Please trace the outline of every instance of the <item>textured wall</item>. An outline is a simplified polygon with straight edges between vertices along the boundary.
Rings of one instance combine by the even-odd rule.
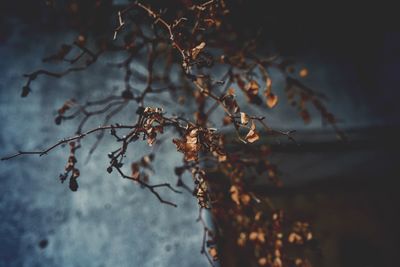
[[[116,144],[105,140],[86,165],[85,162],[87,150],[79,150],[78,158],[80,166],[79,190],[73,194],[68,188],[68,184],[61,184],[57,176],[63,169],[69,153],[67,148],[58,148],[45,157],[30,156],[0,163],[0,266],[189,266],[207,266],[206,259],[200,255],[201,242],[203,233],[201,225],[195,222],[198,214],[197,201],[187,192],[178,195],[167,190],[160,189],[161,196],[177,203],[178,208],[161,205],[154,196],[131,181],[121,179],[116,173],[109,174],[105,171],[108,161],[107,154]],[[67,35],[48,35],[29,32],[29,27],[18,27],[11,37],[0,45],[0,119],[1,123],[0,146],[1,156],[20,149],[25,150],[41,149],[63,137],[73,135],[76,123],[71,121],[56,126],[53,121],[56,109],[68,98],[78,96],[83,100],[107,94],[111,91],[122,87],[122,74],[105,67],[114,58],[105,59],[85,74],[73,74],[63,79],[39,78],[33,83],[31,96],[24,99],[19,97],[24,80],[21,75],[43,65],[41,57],[54,51],[55,45],[69,40]],[[165,181],[175,184],[176,179],[173,168],[181,163],[181,155],[175,151],[173,142],[167,142],[159,150],[155,160],[155,174],[150,178],[153,183]],[[131,147],[132,160],[139,159],[143,154],[152,150],[145,144],[138,144]],[[125,111],[113,121],[129,118],[135,112],[133,108]],[[88,147],[94,142],[94,138],[87,138],[82,143]],[[90,126],[96,126],[100,123],[94,118]],[[45,248],[40,247],[41,240]],[[191,178],[185,177],[189,183]],[[94,87],[99,90],[89,90]]]

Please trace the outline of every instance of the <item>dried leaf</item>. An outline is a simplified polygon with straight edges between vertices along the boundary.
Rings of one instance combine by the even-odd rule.
[[[198,142],[198,129],[196,128],[191,130],[190,130],[188,134],[187,133],[184,139],[185,140],[177,139],[173,139],[173,142],[176,146],[178,151],[182,152],[184,154],[186,162],[187,161],[197,161],[198,159],[198,153],[200,149],[201,146]]]
[[[198,130],[197,128],[192,130],[191,130],[187,136],[186,134],[186,142],[189,144],[196,144],[198,141],[198,137],[197,132],[198,134]]]
[[[205,42],[201,42],[200,44],[195,47],[191,50],[191,54],[193,59],[196,59],[199,53],[203,50],[206,45],[206,43]]]
[[[267,100],[266,102],[268,107],[271,108],[275,107],[278,102],[278,96],[274,95],[276,94],[270,93],[266,95]]]
[[[225,155],[221,155],[218,157],[218,161],[221,162],[225,162],[227,159],[226,153]]]
[[[132,163],[131,166],[131,174],[132,178],[137,179],[140,177],[139,165],[136,163]]]
[[[235,101],[235,96],[231,94],[226,94],[222,99],[222,101],[224,105],[229,111],[233,113],[237,113],[240,112],[240,107],[238,105],[236,99]]]
[[[258,140],[259,140],[259,135],[257,131],[256,130],[256,126],[252,120],[252,124],[250,130],[246,136],[245,139],[247,142],[252,143]]]
[[[266,94],[270,94],[272,89],[272,80],[268,77],[267,76],[266,83]]]
[[[163,111],[163,109],[162,108],[154,107],[147,107],[144,109],[144,113],[162,113]]]
[[[246,113],[242,112],[240,112],[241,116],[241,124],[246,125],[247,125],[249,121],[249,117]]]
[[[246,86],[245,88],[248,94],[251,95],[256,95],[258,94],[259,86],[259,85],[256,80],[251,80]]]
[[[212,247],[208,249],[210,250],[208,251],[210,256],[212,257],[214,261],[218,260],[218,253],[216,247]]]

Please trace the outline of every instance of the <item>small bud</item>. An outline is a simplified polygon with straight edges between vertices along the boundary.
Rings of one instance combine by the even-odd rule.
[[[76,179],[72,178],[70,178],[69,187],[71,191],[76,192],[78,188],[79,187],[77,182]]]
[[[62,121],[62,117],[61,116],[57,116],[54,121],[56,125],[60,125]]]
[[[112,167],[110,166],[107,168],[107,172],[110,173],[112,172]]]
[[[25,86],[22,88],[21,97],[24,97],[28,96],[29,92],[31,91],[29,87],[27,86]]]

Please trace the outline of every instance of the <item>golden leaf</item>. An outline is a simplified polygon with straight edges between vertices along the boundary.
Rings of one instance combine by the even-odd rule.
[[[278,96],[274,95],[276,94],[270,93],[266,95],[267,100],[266,102],[268,107],[271,108],[275,107],[278,102]]]

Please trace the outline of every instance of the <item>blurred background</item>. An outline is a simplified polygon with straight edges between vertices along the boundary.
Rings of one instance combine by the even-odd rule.
[[[277,4],[272,1],[233,1],[230,18],[244,38],[259,32],[259,54],[269,55],[275,53],[296,60],[296,71],[306,67],[310,72],[303,82],[328,97],[327,107],[334,113],[349,139],[347,143],[338,141],[333,130],[322,123],[315,113],[310,124],[305,125],[297,113],[284,99],[284,93],[276,91],[282,101],[273,111],[257,110],[266,115],[271,126],[280,129],[295,129],[298,145],[282,140],[271,140],[273,151],[272,161],[278,165],[284,186],[280,191],[263,185],[256,189],[258,194],[272,199],[278,207],[286,208],[291,217],[311,221],[315,234],[315,244],[308,251],[316,266],[349,266],[353,267],[396,266],[399,234],[399,205],[396,199],[400,168],[398,164],[398,137],[400,133],[400,89],[400,31],[396,17],[389,12],[382,13],[375,7],[351,10],[346,6],[322,6]],[[121,180],[116,173],[109,175],[104,171],[108,160],[106,155],[113,145],[104,140],[103,144],[81,170],[80,187],[75,194],[59,182],[58,175],[65,163],[66,149],[59,149],[44,158],[26,157],[0,163],[0,266],[208,266],[207,262],[200,254],[202,227],[195,222],[198,210],[196,200],[188,194],[174,195],[167,191],[162,193],[165,198],[173,199],[178,205],[177,209],[162,205],[146,191],[128,181]],[[56,111],[66,99],[78,96],[84,99],[99,98],[123,87],[123,73],[107,67],[107,63],[118,60],[114,55],[103,58],[84,73],[75,73],[62,79],[42,77],[34,82],[32,94],[27,98],[19,98],[24,81],[22,74],[44,67],[58,67],[41,62],[43,57],[54,52],[59,45],[71,41],[77,28],[64,8],[75,1],[15,1],[1,1],[0,8],[0,156],[22,149],[31,150],[43,147],[63,137],[72,135],[75,129],[73,121],[57,127],[53,122]],[[168,142],[161,146],[156,158],[154,181],[175,181],[173,168],[182,160],[173,145]],[[113,13],[127,2],[121,1],[102,1],[101,16],[89,23],[94,34],[103,34],[113,29]],[[86,1],[76,18],[85,20],[96,1]],[[238,252],[232,248],[224,253],[232,255],[232,261],[224,266],[243,266]],[[135,148],[142,153],[132,153],[133,160],[139,158],[148,147],[144,144]],[[114,120],[122,120],[135,110],[128,110]],[[278,88],[284,81],[277,75],[275,80]],[[146,1],[162,7],[162,1]],[[95,139],[87,139],[87,143],[92,144]]]

